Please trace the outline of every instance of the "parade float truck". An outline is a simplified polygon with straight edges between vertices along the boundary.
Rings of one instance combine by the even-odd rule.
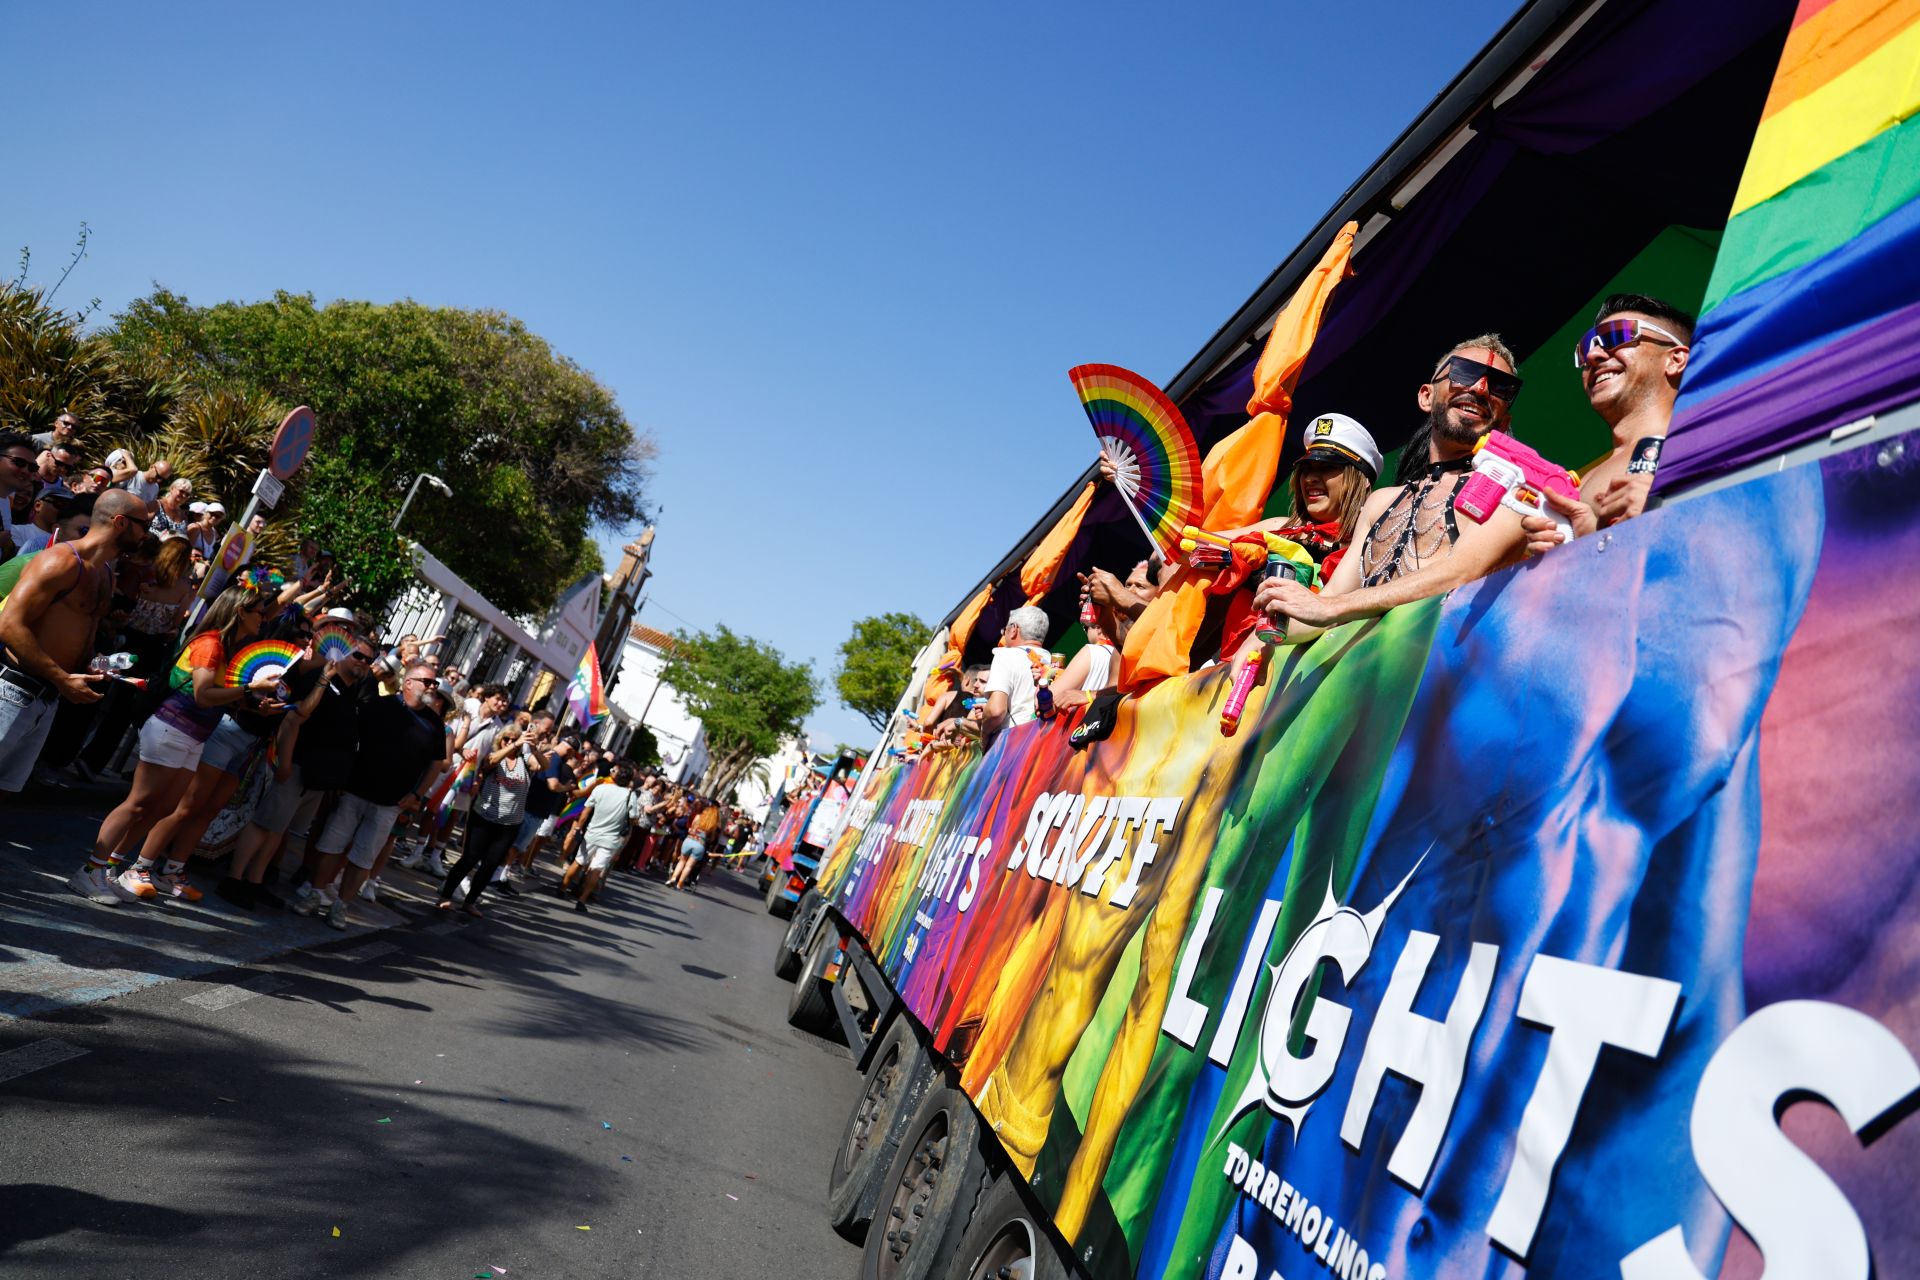
[[[1339,409],[1396,445],[1414,426],[1413,391],[1451,341],[1497,328],[1525,358],[1512,431],[1544,456],[1579,467],[1610,447],[1567,358],[1603,296],[1631,289],[1699,311],[1701,322],[1647,513],[1450,592],[1278,649],[1231,738],[1218,729],[1230,671],[1211,663],[1127,694],[1105,739],[1074,748],[1078,709],[1008,730],[986,750],[880,754],[825,853],[801,957],[853,1046],[865,1083],[840,1145],[823,1156],[832,1224],[865,1244],[863,1276],[1429,1280],[1439,1276],[1891,1278],[1920,1275],[1920,1118],[1920,642],[1920,45],[1920,4],[1836,0],[1543,0],[1525,7],[1166,388],[1206,447],[1246,424],[1250,377],[1272,321],[1349,225],[1352,269],[1329,303],[1292,402],[1292,421]],[[1006,610],[1033,594],[1027,554],[1067,510],[1071,491],[949,620],[966,661],[981,660]],[[1284,167],[1291,123],[1243,116],[1183,163],[1182,189],[1205,190],[1205,168]],[[1094,503],[1071,553],[1122,565],[1129,518]],[[1067,648],[1076,608],[1070,571],[1040,599]]]

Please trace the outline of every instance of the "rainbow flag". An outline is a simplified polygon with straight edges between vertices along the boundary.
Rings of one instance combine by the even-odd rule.
[[[1693,351],[1658,477],[1662,488],[1723,473],[1920,397],[1920,174],[1920,0],[1801,0],[1757,130],[1710,281]]]
[[[473,790],[477,772],[477,761],[462,755],[459,771],[447,775],[439,787],[437,799],[437,814],[443,818],[451,812],[458,796],[469,793]]]
[[[589,729],[606,716],[608,710],[599,670],[595,643],[591,640],[567,689],[568,704],[583,729]]]
[[[593,790],[599,786],[612,780],[610,775],[600,775],[589,780],[585,790],[556,816],[555,827],[567,824],[581,816],[584,812]]]

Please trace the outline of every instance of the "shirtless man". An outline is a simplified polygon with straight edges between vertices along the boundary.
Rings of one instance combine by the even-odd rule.
[[[1683,375],[1689,363],[1694,318],[1668,303],[1644,295],[1620,294],[1607,298],[1596,313],[1595,322],[1576,345],[1575,358],[1589,403],[1611,429],[1612,451],[1583,477],[1580,503],[1553,503],[1572,522],[1576,537],[1636,516],[1644,510]],[[1561,537],[1553,523],[1537,516],[1526,518],[1530,554],[1539,554],[1559,544]]]
[[[1470,473],[1475,442],[1492,430],[1505,429],[1521,384],[1511,352],[1497,335],[1487,334],[1456,345],[1438,363],[1432,377],[1416,394],[1428,420],[1402,454],[1398,485],[1374,490],[1360,514],[1352,551],[1343,557],[1324,590],[1318,595],[1289,578],[1268,578],[1257,591],[1254,606],[1287,623],[1288,641],[1307,640],[1328,627],[1381,613],[1398,605],[1444,593],[1481,577],[1524,554],[1526,537],[1519,514],[1502,506],[1482,525],[1456,512],[1451,504]]]
[[[99,623],[108,611],[113,593],[113,560],[144,542],[150,518],[144,502],[117,489],[97,496],[89,533],[77,541],[52,546],[29,562],[0,616],[0,791],[19,792],[30,773],[50,729],[59,697],[82,705],[100,700],[105,676],[88,673]]]

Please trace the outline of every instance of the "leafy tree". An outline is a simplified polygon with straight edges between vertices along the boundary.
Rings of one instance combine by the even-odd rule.
[[[383,603],[409,573],[401,544],[386,531],[417,474],[438,474],[455,492],[451,500],[423,487],[401,532],[426,546],[503,610],[514,615],[541,614],[566,586],[601,567],[590,531],[596,523],[620,525],[639,519],[654,443],[629,424],[610,391],[515,319],[498,312],[345,301],[318,306],[311,295],[277,293],[270,301],[197,306],[161,288],[118,315],[106,338],[128,367],[159,365],[201,390],[229,389],[314,408],[317,442],[295,485],[301,525],[337,552],[368,605]]]
[[[858,620],[838,651],[840,663],[834,682],[842,703],[867,720],[876,732],[883,730],[909,681],[914,660],[932,637],[932,629],[913,614],[895,612]]]
[[[803,722],[818,706],[818,690],[810,663],[789,664],[777,650],[749,637],[737,635],[722,623],[711,634],[677,632],[660,679],[675,688],[690,711],[702,720],[711,758],[700,788],[707,795],[729,794],[755,760],[776,752],[784,739],[799,732]]]
[[[651,729],[645,725],[636,725],[623,753],[624,757],[637,766],[658,765],[662,760],[657,737]]]

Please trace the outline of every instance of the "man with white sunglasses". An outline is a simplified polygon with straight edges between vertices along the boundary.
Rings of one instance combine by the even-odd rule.
[[[1611,429],[1612,448],[1608,456],[1583,476],[1580,505],[1556,503],[1580,535],[1636,516],[1644,510],[1683,375],[1690,359],[1694,320],[1677,307],[1646,295],[1618,294],[1606,298],[1597,312],[1594,326],[1580,338],[1573,356],[1590,404]],[[1529,554],[1538,554],[1557,545],[1561,537],[1552,523],[1536,516],[1525,519]]]

